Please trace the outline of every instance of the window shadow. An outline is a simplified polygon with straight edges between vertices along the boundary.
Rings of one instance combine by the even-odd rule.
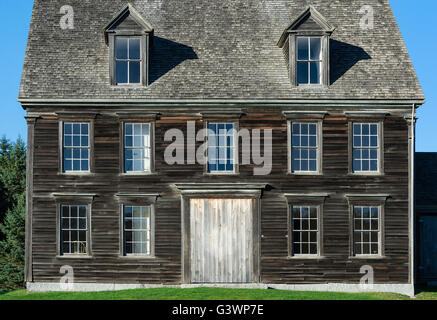
[[[150,60],[149,83],[152,84],[173,69],[186,60],[191,60],[198,59],[198,55],[194,52],[193,48],[179,43],[155,36],[153,41],[153,45],[150,52]]]
[[[330,39],[330,78],[331,85],[333,84],[357,63],[362,60],[367,60],[372,58],[365,50],[359,47],[346,43]]]

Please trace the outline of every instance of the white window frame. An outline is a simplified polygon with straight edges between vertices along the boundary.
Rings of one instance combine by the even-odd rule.
[[[206,139],[207,143],[206,156],[206,173],[210,175],[233,175],[238,173],[238,151],[239,153],[238,144],[238,122],[232,121],[207,121],[205,124],[207,132],[207,136]],[[219,170],[211,171],[209,168],[209,124],[232,124],[234,129],[233,136],[233,170],[217,171]]]
[[[352,205],[352,255],[356,257],[370,257],[374,256],[378,257],[382,256],[382,234],[383,236],[382,227],[382,223],[383,205],[365,205],[359,204],[361,205]],[[370,211],[373,207],[378,209],[378,230],[374,231],[371,228],[371,217],[369,223],[370,227],[369,231],[363,230],[356,231],[355,226],[355,220],[357,220],[355,217],[355,208],[361,208],[362,213],[364,208],[369,208]],[[356,244],[355,239],[355,232],[361,232],[361,237],[363,240],[363,232],[378,232],[378,253],[370,253],[366,254],[366,253],[357,254],[355,247]],[[370,245],[375,242],[370,241],[366,242],[361,241],[362,251],[363,249],[363,245],[366,243]],[[362,223],[365,218],[361,217]]]
[[[59,235],[58,233],[59,241],[59,256],[64,257],[79,256],[77,257],[89,256],[90,252],[90,210],[90,204],[61,204],[58,206],[59,228]],[[65,253],[63,249],[64,240],[63,237],[63,231],[73,231],[77,232],[81,231],[85,231],[86,235],[85,246],[86,244],[86,253],[74,253],[76,252],[69,253]],[[85,218],[86,224],[86,229],[79,229],[79,213],[78,216],[78,227],[75,229],[71,229],[65,230],[63,227],[63,222],[62,211],[63,207],[69,207],[69,219],[71,219],[71,207],[77,207],[79,211],[79,207],[86,207],[86,214]],[[75,242],[80,242],[79,240]]]
[[[154,165],[154,122],[137,122],[121,121],[122,129],[122,173],[126,175],[132,175],[151,174],[154,169],[153,165]],[[149,125],[148,147],[145,146],[143,148],[143,152],[148,148],[149,150],[149,157],[148,162],[149,160],[148,170],[130,171],[126,171],[126,158],[125,151],[128,149],[141,149],[134,147],[126,147],[126,124],[137,125]],[[146,161],[146,159],[143,160]]]
[[[318,121],[310,120],[306,121],[302,120],[290,120],[287,125],[288,133],[288,173],[294,175],[322,175],[323,159],[323,126],[322,121]],[[292,127],[293,123],[296,124],[302,124],[306,123],[311,124],[317,124],[316,128],[316,133],[317,135],[316,140],[317,144],[316,153],[316,171],[297,171],[293,170],[292,160],[292,153],[293,149],[292,142]]]
[[[323,83],[324,63],[323,58],[324,54],[324,50],[323,45],[324,45],[323,36],[296,36],[295,41],[296,41],[295,46],[296,50],[295,55],[296,77],[295,81],[297,86],[321,86]],[[299,60],[298,51],[298,41],[303,38],[308,38],[308,60]],[[298,83],[298,62],[304,62],[308,63],[308,83]],[[320,39],[320,52],[321,60],[311,60],[310,52],[311,48],[311,44],[310,39],[315,38]],[[311,62],[320,62],[320,75],[318,83],[311,83]]]
[[[320,257],[321,253],[321,213],[322,207],[321,205],[307,204],[298,204],[296,205],[290,205],[289,222],[289,238],[290,236],[289,243],[290,248],[289,251],[291,257],[299,258],[300,257],[304,258],[307,257],[309,258],[314,257]],[[317,212],[317,230],[311,230],[309,225],[309,230],[297,230],[297,232],[294,228],[294,219],[295,221],[293,210],[294,208],[298,208],[302,211],[302,208],[308,208],[309,210],[312,208],[316,208]],[[304,232],[316,232],[317,235],[316,238],[317,253],[313,254],[314,253],[294,253],[294,236],[295,232],[303,233]],[[310,210],[309,212],[309,218],[310,216]],[[309,246],[311,242],[308,242]],[[307,219],[310,220],[310,218]]]
[[[82,122],[64,121],[60,121],[62,135],[61,136],[62,146],[61,153],[62,155],[61,160],[61,164],[62,172],[68,174],[72,174],[91,173],[91,154],[92,150],[91,143],[91,136],[92,124],[89,122]],[[73,146],[65,146],[65,125],[67,124],[73,124],[71,125],[77,124],[81,126],[85,124],[88,126],[88,147],[77,146],[71,145]],[[74,149],[80,149],[82,152],[82,149],[88,149],[88,170],[74,170],[74,161],[72,164],[72,170],[65,170],[65,148]],[[80,138],[82,137],[82,134],[79,134]],[[73,137],[74,135],[72,132],[71,136]],[[82,157],[81,159],[80,161],[82,161]],[[73,145],[73,140],[72,143]]]
[[[154,257],[155,253],[155,206],[152,204],[123,204],[120,206],[121,210],[121,238],[121,257],[143,257],[147,258]],[[149,219],[149,230],[144,230],[150,233],[150,237],[148,246],[149,248],[149,253],[126,253],[125,224],[125,216],[124,211],[126,207],[148,207],[150,216]]]
[[[143,86],[143,65],[144,61],[143,56],[143,40],[141,36],[133,36],[117,35],[114,39],[114,49],[113,47],[114,52],[113,56],[114,62],[113,60],[114,70],[114,84],[121,86]],[[140,59],[130,59],[129,57],[126,59],[119,59],[116,55],[117,40],[122,38],[127,39],[127,44],[128,43],[127,47],[128,57],[129,55],[129,45],[131,39],[138,39],[140,43]],[[117,62],[127,62],[127,81],[129,82],[123,83],[117,81]],[[130,80],[130,66],[129,68],[131,62],[140,62],[140,82],[131,83]]]
[[[383,172],[383,146],[384,148],[383,141],[384,141],[383,136],[383,122],[379,121],[351,121],[350,124],[350,172],[355,175],[381,175]],[[378,147],[365,147],[365,149],[377,149],[377,170],[373,171],[369,170],[366,171],[362,170],[354,170],[354,149],[363,149],[363,146],[355,148],[354,137],[355,137],[354,130],[354,124],[371,124],[369,125],[376,124],[377,126],[377,130],[378,138],[377,136]],[[370,170],[370,164],[369,167]]]

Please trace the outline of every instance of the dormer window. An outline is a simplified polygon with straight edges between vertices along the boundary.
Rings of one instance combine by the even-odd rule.
[[[141,37],[129,37],[117,36],[115,39],[115,84],[123,85],[124,84],[141,84],[142,80],[141,78],[142,70]]]
[[[154,28],[129,4],[120,12],[115,17],[105,29],[105,38],[109,48],[109,69],[111,85],[118,86],[137,86],[148,85],[149,61],[149,51],[153,41]]]
[[[322,37],[297,37],[297,72],[296,70],[297,83],[298,85],[305,84],[322,84],[322,65],[323,61],[322,54]]]
[[[279,40],[278,45],[283,51],[289,73],[290,81],[293,86],[328,86],[330,81],[329,78],[329,46],[330,36],[335,29],[314,7],[311,6],[301,14],[284,32]]]

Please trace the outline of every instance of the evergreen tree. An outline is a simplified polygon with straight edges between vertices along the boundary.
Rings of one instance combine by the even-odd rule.
[[[5,289],[14,289],[23,287],[24,281],[25,233],[25,218],[26,198],[24,192],[17,196],[16,197],[16,203],[13,208],[8,210],[5,216],[4,221],[0,226],[0,231],[4,236],[4,240],[0,241],[0,288]]]
[[[11,289],[23,286],[24,280],[24,257],[26,200],[25,196],[26,180],[26,151],[24,142],[20,138],[14,143],[12,143],[4,137],[0,141],[0,289]]]
[[[15,197],[25,191],[26,185],[26,151],[25,144],[21,138],[18,138],[15,143],[10,143],[4,136],[0,141],[0,181],[3,186],[3,191],[10,208],[15,202]]]

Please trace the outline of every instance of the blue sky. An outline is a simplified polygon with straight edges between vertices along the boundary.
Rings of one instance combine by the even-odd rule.
[[[437,68],[437,60],[435,56],[437,49],[437,39],[433,28],[436,24],[434,14],[437,10],[437,0],[420,0],[420,5],[414,2],[402,0],[390,0],[394,12],[425,94],[427,102],[418,112],[419,120],[417,124],[417,151],[426,152],[437,152],[437,136],[433,136],[437,130],[434,119],[437,119],[437,110],[435,105],[437,101],[437,79],[435,75]],[[0,135],[5,135],[11,139],[15,139],[19,136],[26,138],[26,123],[24,119],[25,113],[17,101],[19,86],[33,3],[33,0],[4,1],[0,2],[0,28],[4,30],[2,50],[0,50],[0,64],[2,72],[0,78]]]

